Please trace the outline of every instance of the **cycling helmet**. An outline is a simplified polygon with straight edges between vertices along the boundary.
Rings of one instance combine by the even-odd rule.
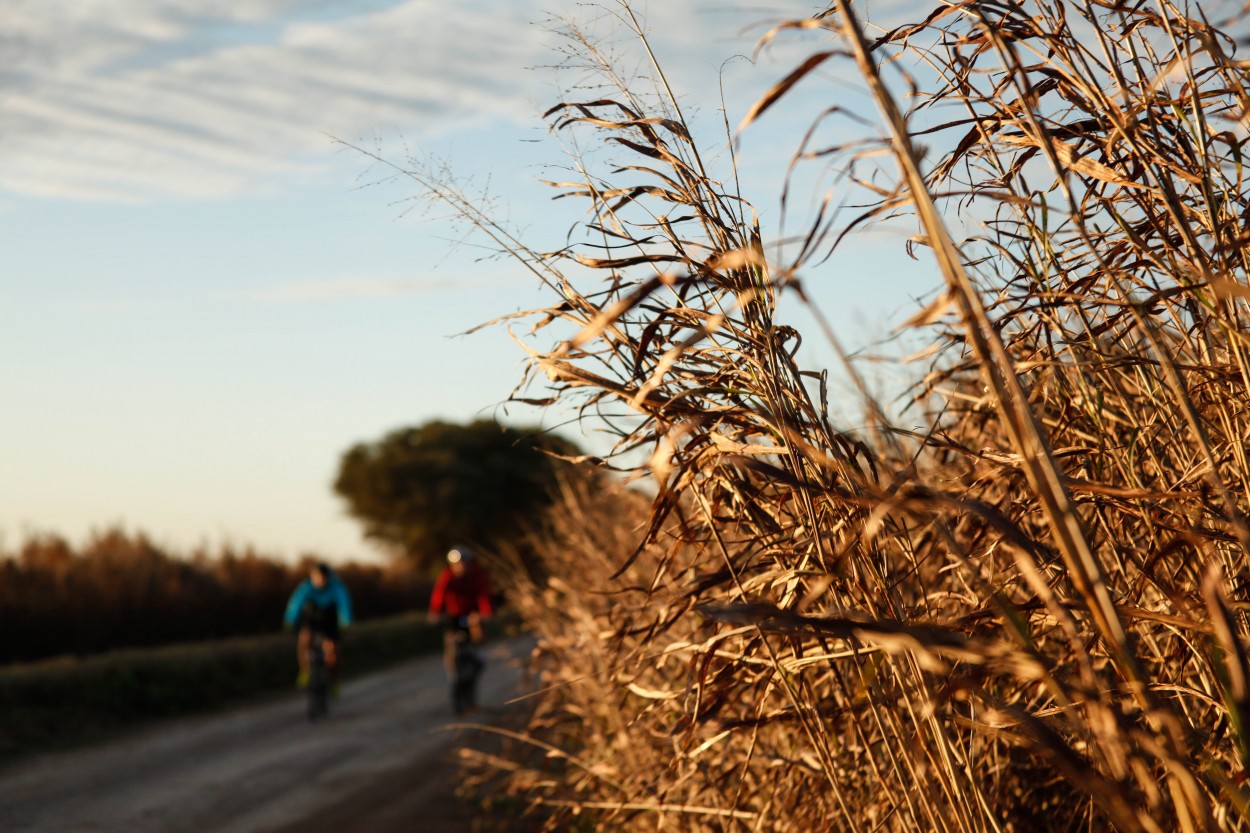
[[[447,554],[446,559],[449,564],[463,563],[467,563],[472,560],[472,555],[468,547],[462,545],[458,545],[449,550]]]

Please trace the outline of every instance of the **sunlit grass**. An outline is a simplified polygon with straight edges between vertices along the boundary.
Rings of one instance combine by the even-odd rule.
[[[826,14],[793,26],[825,32],[830,42],[748,113],[743,129],[818,67],[859,77],[881,116],[881,133],[820,153],[875,196],[852,220],[823,209],[784,248],[767,242],[732,172],[709,170],[657,63],[655,91],[644,95],[616,76],[548,113],[571,149],[607,145],[617,156],[574,154],[561,193],[586,202],[586,223],[568,247],[547,255],[495,237],[557,295],[534,319],[530,373],[601,430],[616,430],[621,459],[641,448],[653,499],[570,483],[564,501],[534,533],[546,573],[518,586],[515,602],[538,635],[541,684],[528,737],[506,769],[510,789],[554,829],[1007,831],[1040,830],[1198,831],[1250,829],[1250,696],[1245,643],[1249,497],[1245,224],[1250,205],[1243,167],[1247,73],[1212,17],[1238,9],[1116,3],[951,4],[914,26],[868,35],[852,5],[838,0]],[[935,303],[908,324],[935,345],[929,366],[916,369],[916,407],[927,427],[902,431],[867,397],[870,430],[854,433],[830,423],[824,372],[799,367],[799,334],[776,322],[779,303],[808,304],[805,281],[844,233],[884,218],[914,224],[916,249],[932,255],[944,281]],[[980,230],[970,239],[950,232],[951,217]],[[594,43],[581,41],[590,66],[601,58]]]

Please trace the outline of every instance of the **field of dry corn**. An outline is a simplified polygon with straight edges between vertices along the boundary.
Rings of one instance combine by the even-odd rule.
[[[775,28],[763,40],[819,35],[821,45],[725,132],[749,131],[798,85],[853,78],[873,107],[856,142],[824,147],[795,136],[796,165],[825,164],[872,201],[848,212],[835,192],[802,229],[767,238],[731,172],[710,169],[657,60],[654,90],[621,83],[592,40],[568,32],[606,88],[562,102],[547,115],[570,147],[613,147],[613,165],[571,161],[580,178],[556,186],[587,206],[582,235],[555,254],[526,248],[453,191],[424,180],[550,288],[552,306],[536,315],[529,384],[618,438],[616,461],[637,479],[614,493],[597,480],[575,481],[532,536],[545,570],[518,577],[514,601],[537,636],[542,692],[511,760],[482,761],[545,829],[705,831],[1250,831],[1250,686],[1246,644],[1250,493],[1250,277],[1246,167],[1250,98],[1239,3],[956,0],[918,9],[913,26],[870,29],[857,1],[837,0],[822,13]],[[862,228],[881,221],[911,229],[915,257],[931,259],[943,281],[907,327],[932,347],[916,365],[906,431],[873,398],[854,361],[838,371],[859,396],[868,427],[851,431],[830,419],[828,372],[800,365],[800,335],[839,344],[816,307],[817,332],[799,334],[776,321],[782,305],[810,305],[814,267]],[[827,110],[812,121],[840,116],[840,88],[831,84]],[[628,3],[612,7],[644,37]]]

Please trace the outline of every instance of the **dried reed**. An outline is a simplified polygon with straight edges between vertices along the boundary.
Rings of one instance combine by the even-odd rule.
[[[555,131],[595,135],[635,160],[556,186],[587,203],[586,235],[553,255],[513,249],[559,296],[535,325],[556,343],[531,355],[555,394],[619,430],[619,452],[647,449],[655,499],[569,484],[564,502],[535,534],[550,580],[518,579],[517,605],[537,634],[544,683],[526,743],[539,754],[510,765],[509,789],[542,812],[548,828],[791,831],[1250,830],[1250,673],[1245,645],[1250,438],[1245,175],[1247,72],[1212,8],[1113,1],[943,2],[919,23],[868,37],[850,0],[836,0],[826,13],[776,29],[822,30],[833,42],[780,82],[742,120],[746,130],[804,77],[832,61],[852,65],[884,119],[878,143],[802,151],[832,161],[879,196],[847,226],[825,209],[774,258],[737,186],[714,179],[657,64],[659,98],[645,99],[628,87],[550,111]],[[799,368],[797,333],[775,321],[779,298],[806,302],[807,267],[865,222],[911,217],[946,282],[938,301],[910,322],[941,348],[916,392],[930,429],[901,432],[869,401],[878,431],[856,437],[830,424],[825,374]],[[910,110],[901,110],[888,67],[910,67]],[[954,213],[981,221],[976,233],[958,240],[947,224]],[[897,163],[897,178],[883,186],[882,149]]]

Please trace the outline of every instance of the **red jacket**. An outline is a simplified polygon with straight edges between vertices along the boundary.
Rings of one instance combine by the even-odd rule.
[[[465,569],[464,575],[456,576],[449,567],[444,567],[435,584],[430,601],[429,612],[434,615],[445,615],[451,617],[465,616],[475,611],[485,617],[490,616],[492,612],[489,582],[484,572],[470,563]]]

